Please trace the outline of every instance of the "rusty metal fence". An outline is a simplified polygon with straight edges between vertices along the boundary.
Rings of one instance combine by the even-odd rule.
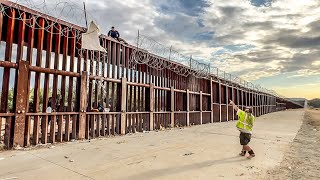
[[[144,64],[137,64],[134,69],[130,67],[130,57],[135,47],[130,45],[126,45],[104,36],[100,36],[100,44],[107,50],[107,54],[81,49],[80,35],[84,32],[84,28],[47,16],[35,19],[31,17],[38,13],[28,8],[19,8],[6,8],[0,15],[0,38],[1,42],[0,55],[0,92],[1,96],[0,113],[1,144],[8,148],[15,146],[26,146],[67,141],[74,139],[88,139],[103,136],[117,135],[185,126],[236,120],[237,116],[228,102],[231,98],[239,107],[254,106],[254,113],[258,116],[275,111],[285,109],[285,100],[281,98],[282,104],[276,103],[281,99],[270,94],[249,89],[237,84],[212,75],[210,78],[197,78],[191,75],[187,76],[181,76],[167,69],[159,70]],[[99,105],[109,109],[105,112],[98,112]],[[3,7],[8,6],[8,1],[0,2]],[[161,60],[169,62],[166,58],[157,57]],[[52,108],[52,112],[47,112],[48,107]]]

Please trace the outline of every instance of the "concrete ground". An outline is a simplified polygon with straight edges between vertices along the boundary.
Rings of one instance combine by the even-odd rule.
[[[304,114],[303,110],[277,112],[258,117],[255,124],[253,137],[250,143],[256,153],[256,157],[250,160],[238,155],[241,149],[239,142],[239,133],[235,127],[235,122],[230,122],[209,124],[187,128],[145,133],[139,133],[120,137],[104,138],[88,141],[57,144],[48,148],[42,148],[34,150],[0,152],[0,179],[79,179],[117,179],[121,180],[132,179],[256,179],[264,176],[268,170],[278,166],[282,160],[284,154],[295,137],[301,125]]]

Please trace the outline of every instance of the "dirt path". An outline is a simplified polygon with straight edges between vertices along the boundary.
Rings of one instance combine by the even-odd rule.
[[[314,110],[308,110],[305,114],[303,123],[297,135],[292,143],[290,143],[290,147],[286,153],[285,152],[284,158],[280,165],[269,171],[265,179],[279,180],[286,179],[301,180],[299,179],[314,180],[320,180],[320,111]]]

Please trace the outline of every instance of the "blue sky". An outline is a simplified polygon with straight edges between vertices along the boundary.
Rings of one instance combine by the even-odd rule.
[[[126,0],[119,1],[108,0],[86,0],[89,20],[95,20],[103,33],[107,33],[110,27],[114,26],[128,42],[134,42],[138,29],[143,34],[149,36],[163,44],[170,46],[184,55],[196,57],[221,69],[268,88],[273,89],[286,96],[312,98],[320,96],[320,0],[239,0],[235,1],[215,0]],[[26,2],[22,0],[16,1],[66,20],[84,26],[82,6],[82,1],[71,0],[57,7],[51,4],[56,4],[59,0],[46,1],[45,5],[42,0],[31,0]],[[61,8],[67,4],[72,6]]]

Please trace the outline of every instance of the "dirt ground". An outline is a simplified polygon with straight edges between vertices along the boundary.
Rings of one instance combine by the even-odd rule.
[[[280,165],[267,172],[268,175],[264,179],[280,180],[285,179],[300,180],[304,179],[309,180],[320,180],[320,110],[307,110],[304,117],[303,123],[298,133],[293,142],[291,142],[288,151],[285,152],[284,158]]]

